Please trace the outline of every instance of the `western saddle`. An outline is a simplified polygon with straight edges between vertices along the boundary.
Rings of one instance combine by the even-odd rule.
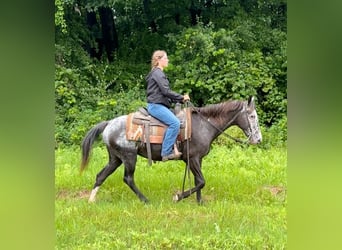
[[[168,126],[163,123],[149,114],[146,108],[139,108],[137,112],[129,113],[126,123],[126,136],[127,140],[131,141],[140,142],[141,144],[145,144],[147,150],[148,162],[150,166],[152,163],[151,144],[162,144],[165,131]],[[191,138],[191,115],[192,109],[187,107],[188,108],[184,108],[174,115],[179,119],[181,124],[179,133],[177,137],[177,142],[182,142],[186,140]]]

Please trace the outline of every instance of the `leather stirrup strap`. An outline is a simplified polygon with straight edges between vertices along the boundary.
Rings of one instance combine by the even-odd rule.
[[[150,141],[150,126],[149,122],[144,122],[145,133],[146,145],[148,159],[148,163],[150,167],[152,164],[151,146]]]

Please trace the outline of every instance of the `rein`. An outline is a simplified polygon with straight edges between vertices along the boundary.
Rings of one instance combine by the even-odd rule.
[[[185,185],[185,180],[187,175],[188,175],[189,183],[190,188],[191,186],[190,171],[190,166],[189,168],[190,162],[189,164],[190,158],[190,148],[189,139],[186,140],[187,150],[187,162],[184,174],[182,189],[182,194],[184,193]],[[190,102],[191,101],[188,101],[185,103],[186,107],[189,107],[189,103],[190,104],[193,106]],[[190,195],[191,193],[191,188],[190,189]]]

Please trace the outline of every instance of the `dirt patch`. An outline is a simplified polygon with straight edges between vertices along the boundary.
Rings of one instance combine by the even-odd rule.
[[[59,190],[56,194],[56,199],[84,199],[89,197],[90,195],[90,191],[88,190],[80,190],[76,191],[68,190]]]
[[[285,187],[281,186],[263,186],[262,189],[265,190],[269,191],[272,195],[273,196],[277,196],[285,192],[286,192],[286,191]]]

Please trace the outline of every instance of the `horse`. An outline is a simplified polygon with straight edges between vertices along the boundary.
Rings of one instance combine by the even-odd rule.
[[[182,154],[180,160],[184,161],[192,173],[194,178],[194,187],[175,195],[172,199],[177,202],[188,197],[192,194],[196,193],[196,198],[198,203],[202,203],[201,191],[205,184],[205,180],[201,170],[203,157],[209,153],[213,141],[228,128],[234,125],[239,127],[245,134],[250,144],[258,144],[263,140],[259,126],[258,117],[255,107],[254,97],[252,96],[245,100],[230,100],[216,104],[212,104],[202,107],[193,107],[192,110],[191,122],[192,126],[191,133],[191,138],[180,143],[179,149]],[[126,126],[126,122],[128,115],[123,115],[110,120],[100,122],[88,131],[81,144],[82,154],[80,168],[80,172],[84,171],[89,161],[92,146],[97,137],[101,134],[107,149],[109,157],[108,162],[96,176],[96,179],[88,201],[91,203],[95,201],[96,195],[100,187],[109,176],[123,163],[124,167],[124,175],[123,180],[137,196],[141,201],[146,203],[149,201],[142,193],[135,184],[134,176],[138,154],[147,159],[147,152],[146,145],[127,140],[125,133]],[[161,144],[151,144],[151,153],[153,161],[161,161]]]

